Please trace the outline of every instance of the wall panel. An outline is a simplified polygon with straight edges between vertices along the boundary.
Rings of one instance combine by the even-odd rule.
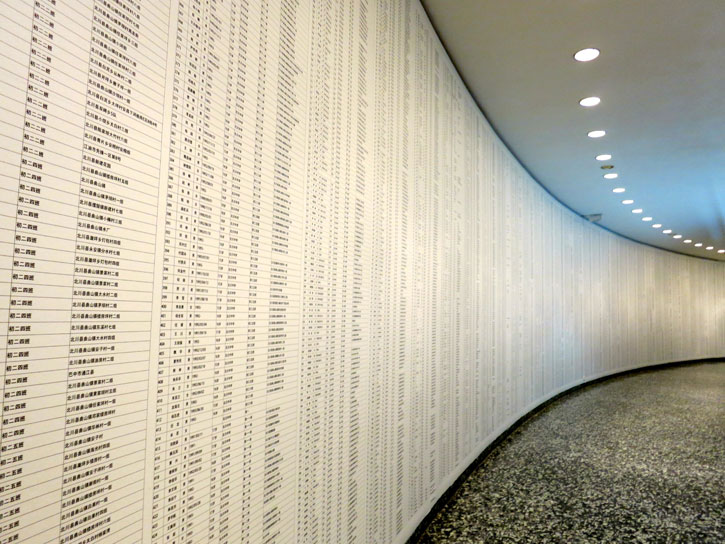
[[[418,2],[407,0],[159,0],[3,1],[1,62],[0,281],[2,396],[0,431],[0,542],[137,543],[248,542],[403,543],[439,496],[488,443],[527,410],[572,385],[619,370],[666,361],[721,356],[725,353],[725,268],[723,264],[667,253],[617,237],[565,210],[529,177],[494,134],[461,83]]]

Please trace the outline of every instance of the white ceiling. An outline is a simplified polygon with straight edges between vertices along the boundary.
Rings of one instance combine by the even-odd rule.
[[[637,241],[679,252],[725,261],[717,249],[725,249],[725,0],[423,0],[424,6],[458,70],[494,128],[532,175],[563,203],[582,215],[602,213],[600,225]],[[600,58],[587,63],[574,62],[573,53],[587,46],[601,49]],[[593,108],[582,108],[577,101],[591,95],[601,97],[601,104]],[[601,164],[613,164],[618,180],[604,180]],[[608,135],[596,140],[587,137],[588,130],[605,129]],[[600,153],[612,153],[612,160],[602,163],[593,158]],[[625,197],[636,200],[634,207],[620,204]],[[611,193],[613,187],[626,187],[623,195]],[[638,206],[645,210],[641,216],[629,211]],[[642,216],[653,216],[651,224],[640,221]],[[662,229],[651,229],[652,223],[662,223]],[[674,230],[670,236],[660,232],[667,228]]]

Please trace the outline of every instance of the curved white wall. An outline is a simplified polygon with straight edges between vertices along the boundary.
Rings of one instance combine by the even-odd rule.
[[[400,295],[384,314],[379,331],[396,331],[388,337],[371,336],[372,354],[378,344],[390,355],[379,364],[371,358],[370,436],[390,446],[373,447],[368,475],[373,485],[367,501],[383,507],[367,511],[369,542],[404,542],[432,504],[481,450],[522,414],[564,389],[606,374],[649,364],[725,354],[725,267],[721,264],[672,254],[623,239],[589,223],[560,205],[535,183],[500,142],[462,84],[419,5],[402,2],[378,2],[376,14],[376,111],[380,136],[374,151],[375,162],[382,165],[375,180],[388,191],[377,201],[370,199],[373,210],[385,209],[385,220],[399,228],[392,239],[382,238],[377,258],[390,259],[388,246],[401,252],[396,264],[373,278]],[[371,402],[388,398],[379,412]]]
[[[3,15],[3,133],[0,213],[3,392],[0,540],[86,542],[403,543],[439,496],[490,442],[519,416],[559,391],[595,377],[645,364],[725,355],[725,265],[658,251],[610,234],[565,210],[528,176],[493,133],[456,75],[418,1],[257,0],[56,3],[42,0],[10,3]]]

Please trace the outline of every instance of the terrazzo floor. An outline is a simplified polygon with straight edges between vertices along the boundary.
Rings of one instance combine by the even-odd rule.
[[[418,543],[664,543],[725,544],[725,362],[691,364],[629,374],[582,388],[549,404],[530,417],[486,457],[433,520]]]

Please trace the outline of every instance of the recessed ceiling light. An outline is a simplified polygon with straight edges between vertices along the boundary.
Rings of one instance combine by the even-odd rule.
[[[626,205],[630,205],[634,203],[634,200],[630,199],[624,199],[626,200],[622,200],[622,204]]]
[[[594,157],[599,161],[604,161],[609,160],[613,157],[612,156],[611,154],[601,154]]]
[[[592,107],[597,105],[601,102],[600,98],[595,96],[590,96],[592,97],[587,97],[580,100],[579,104],[584,107]]]
[[[701,247],[704,245],[701,243],[697,243],[696,242],[695,247]]]
[[[647,222],[649,222],[653,220],[653,218],[648,216],[647,217],[643,217],[642,220],[642,221]]]
[[[631,212],[634,214],[639,214],[643,212],[643,209],[639,208],[631,210]]]
[[[658,229],[662,227],[662,224],[656,223],[652,225],[652,228]]]
[[[600,52],[597,48],[586,48],[576,52],[574,55],[575,60],[582,62],[587,62],[595,59],[599,56]]]
[[[719,248],[718,253],[722,254],[725,253],[725,249],[720,249]]]
[[[588,136],[591,138],[600,138],[606,135],[606,131],[602,130],[595,130],[588,132]]]
[[[625,192],[625,188],[621,187],[617,187],[619,188],[614,188],[612,191],[615,193],[621,193]]]
[[[662,231],[664,234],[668,234],[672,233],[672,230],[670,229],[666,229]]]
[[[618,178],[618,174],[616,173],[608,173],[603,175],[603,177],[606,179],[614,179]]]
[[[708,251],[713,249],[713,246],[708,246],[704,249],[708,250]]]
[[[672,237],[675,239],[679,239],[682,238],[682,235],[678,234],[676,234]]]
[[[682,243],[688,244],[692,243],[692,240],[688,239],[686,239],[682,241],[684,242]]]

